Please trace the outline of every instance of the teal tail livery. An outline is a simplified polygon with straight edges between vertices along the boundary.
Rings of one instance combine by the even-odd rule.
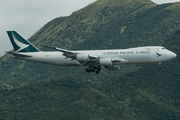
[[[18,52],[38,52],[40,51],[29,42],[19,35],[17,32],[13,31],[7,31],[7,33],[10,39],[15,51]]]
[[[135,64],[157,63],[159,63],[158,70],[160,70],[162,62],[170,60],[175,58],[177,55],[171,51],[167,49],[162,46],[149,46],[132,48],[124,49],[101,50],[90,50],[82,51],[84,50],[73,51],[50,46],[46,45],[41,45],[44,47],[55,50],[55,51],[50,52],[46,51],[41,51],[28,41],[26,40],[17,33],[14,31],[7,31],[7,33],[14,48],[15,52],[7,52],[7,53],[12,55],[12,57],[16,59],[25,60],[42,63],[61,66],[82,66],[86,67],[86,72],[91,73],[89,72],[94,72],[98,75],[102,68],[106,68],[109,70],[120,70],[120,65]]]

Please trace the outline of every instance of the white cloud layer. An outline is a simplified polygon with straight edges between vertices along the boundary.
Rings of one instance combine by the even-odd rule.
[[[2,56],[5,52],[3,51],[8,51],[13,49],[9,39],[6,33],[6,31],[13,30],[17,31],[20,34],[26,39],[30,38],[33,34],[37,31],[48,22],[55,18],[62,16],[67,16],[71,14],[71,13],[80,9],[97,0],[0,0],[0,56]],[[180,1],[180,0],[151,0],[157,4],[174,2]]]

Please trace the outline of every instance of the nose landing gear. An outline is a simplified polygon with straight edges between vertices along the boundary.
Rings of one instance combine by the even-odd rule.
[[[161,70],[161,68],[162,62],[159,62],[159,65],[157,69],[160,70]]]

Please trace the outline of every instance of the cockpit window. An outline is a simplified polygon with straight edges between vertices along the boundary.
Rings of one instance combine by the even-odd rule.
[[[166,48],[161,48],[164,49]]]

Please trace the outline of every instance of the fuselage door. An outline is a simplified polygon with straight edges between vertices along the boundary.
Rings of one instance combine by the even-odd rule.
[[[159,52],[159,48],[157,48],[157,52]]]

